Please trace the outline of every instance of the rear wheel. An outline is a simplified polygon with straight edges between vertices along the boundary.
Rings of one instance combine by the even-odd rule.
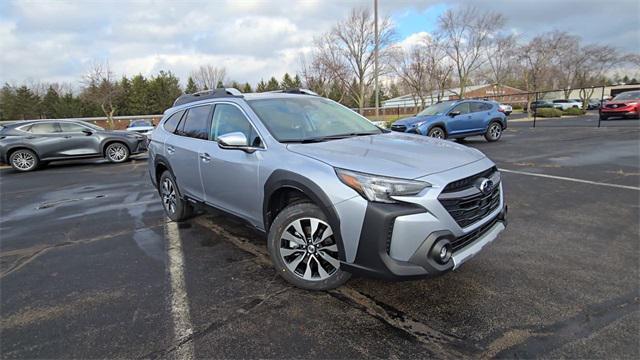
[[[121,163],[129,159],[130,152],[128,148],[125,144],[118,142],[109,144],[105,150],[105,155],[108,160],[114,163]]]
[[[502,131],[502,126],[499,122],[495,121],[489,125],[489,126],[486,133],[485,132],[485,137],[487,141],[492,142],[498,141],[501,137]]]
[[[26,149],[20,149],[15,151],[11,154],[9,158],[9,162],[14,169],[18,171],[25,172],[35,170],[39,164],[39,160],[37,156],[33,151]]]
[[[268,238],[268,246],[270,255],[279,274],[287,281],[298,287],[313,290],[326,290],[338,287],[344,283],[350,278],[350,274],[340,269],[340,263],[337,243],[333,231],[321,209],[314,204],[306,202],[287,206],[276,217],[269,231]]]
[[[438,126],[435,126],[429,130],[428,135],[430,137],[441,139],[445,139],[446,137],[445,130]]]
[[[169,171],[165,171],[161,175],[158,188],[166,215],[173,221],[182,221],[187,219],[192,215],[193,210],[191,206],[186,200],[181,198],[179,194],[175,179]]]

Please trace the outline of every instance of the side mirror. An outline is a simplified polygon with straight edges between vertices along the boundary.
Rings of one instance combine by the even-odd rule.
[[[461,113],[461,112],[457,110],[455,111],[451,111],[449,114],[450,117],[454,117],[460,115]]]
[[[231,133],[225,134],[218,137],[218,146],[223,149],[240,150],[244,151],[248,153],[253,153],[256,149],[250,146],[249,146],[247,138],[243,133],[239,132],[233,132]]]
[[[89,136],[93,134],[93,132],[87,129],[81,131],[87,136]]]

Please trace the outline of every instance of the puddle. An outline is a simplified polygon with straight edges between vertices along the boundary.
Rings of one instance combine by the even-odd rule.
[[[38,210],[46,209],[51,208],[60,205],[75,202],[100,198],[104,198],[107,196],[103,194],[99,194],[101,195],[98,195],[87,197],[80,198],[64,199],[48,202],[47,202],[42,203],[35,208]]]

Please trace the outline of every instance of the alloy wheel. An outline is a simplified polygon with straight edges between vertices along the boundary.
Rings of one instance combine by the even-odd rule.
[[[280,245],[280,255],[288,269],[297,276],[308,281],[319,281],[324,280],[332,276],[339,269],[340,263],[338,259],[338,248],[331,227],[325,222],[316,218],[301,218],[293,221],[287,226],[281,236]]]
[[[445,136],[443,130],[442,130],[439,128],[436,128],[432,129],[429,135],[431,137],[440,139],[444,139]]]
[[[107,150],[107,155],[111,161],[118,162],[125,160],[127,155],[127,151],[129,151],[123,146],[125,145],[118,144],[114,144],[109,146]]]
[[[161,189],[161,193],[163,205],[166,211],[172,214],[175,214],[176,208],[176,192],[173,183],[169,178],[165,178],[162,183]]]
[[[499,138],[501,134],[502,128],[499,124],[495,123],[489,128],[490,137],[495,140]]]
[[[29,152],[20,150],[13,154],[12,159],[12,165],[17,168],[24,171],[29,170],[35,166],[36,158]]]

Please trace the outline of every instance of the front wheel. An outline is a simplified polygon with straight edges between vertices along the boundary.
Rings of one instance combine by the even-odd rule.
[[[487,141],[492,142],[498,141],[501,137],[502,133],[502,126],[499,122],[493,121],[489,126],[486,133],[485,132],[485,137]]]
[[[599,115],[599,120],[603,121],[608,119],[608,117],[604,115]]]
[[[277,215],[269,231],[268,238],[268,246],[270,255],[278,273],[288,282],[298,287],[311,290],[326,290],[338,287],[346,282],[352,276],[340,268],[338,246],[334,232],[322,210],[314,204],[305,202],[289,205]]]
[[[127,146],[122,143],[116,142],[116,143],[109,144],[105,150],[105,155],[107,159],[111,162],[116,163],[120,163],[124,162],[129,159],[130,152]]]
[[[30,150],[26,149],[20,149],[15,151],[11,154],[9,158],[9,162],[14,169],[18,171],[25,172],[35,170],[39,165],[39,161],[38,157],[36,153]]]
[[[430,137],[441,139],[445,139],[446,137],[445,131],[441,128],[437,126],[435,126],[429,130],[428,135]]]

